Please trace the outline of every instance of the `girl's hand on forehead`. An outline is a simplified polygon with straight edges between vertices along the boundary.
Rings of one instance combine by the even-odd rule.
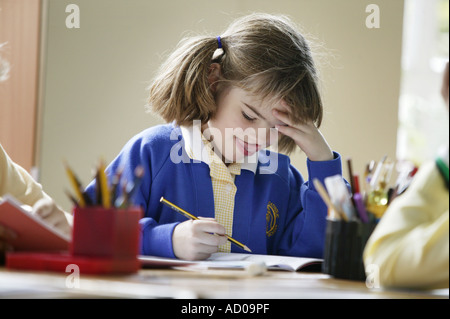
[[[286,124],[284,125],[275,125],[276,129],[281,133],[292,138],[295,142],[305,153],[308,158],[313,161],[326,161],[334,159],[333,152],[323,136],[312,120],[308,120],[306,123],[294,124],[291,120],[288,113],[276,110],[271,111],[275,118]]]

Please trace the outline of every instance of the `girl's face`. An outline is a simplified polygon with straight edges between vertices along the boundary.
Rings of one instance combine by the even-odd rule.
[[[217,110],[214,117],[203,127],[203,132],[206,138],[212,141],[215,152],[222,156],[222,160],[226,163],[239,162],[261,150],[278,142],[278,132],[275,128],[275,125],[285,125],[272,115],[273,110],[287,113],[288,109],[280,101],[273,105],[250,93],[242,89],[236,87],[232,87],[220,93],[216,99],[217,106]]]

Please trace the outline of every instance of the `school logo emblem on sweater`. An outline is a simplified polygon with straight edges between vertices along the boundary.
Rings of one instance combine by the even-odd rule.
[[[266,221],[266,233],[267,237],[270,237],[274,235],[277,229],[277,223],[279,216],[277,207],[271,202],[269,202],[267,206]]]

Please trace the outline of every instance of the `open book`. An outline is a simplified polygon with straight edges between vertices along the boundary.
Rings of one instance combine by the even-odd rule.
[[[70,238],[61,233],[44,222],[37,216],[34,215],[26,209],[22,208],[20,203],[16,199],[9,195],[5,195],[0,201],[0,225],[6,226],[14,232],[17,236],[15,239],[7,240],[13,246],[15,251],[45,251],[68,250],[69,246]]]
[[[267,269],[272,270],[277,270],[294,271],[305,270],[310,267],[315,266],[314,270],[320,271],[320,267],[323,260],[316,258],[294,257],[284,256],[249,254],[233,253],[216,253],[211,255],[211,257],[203,261],[186,261],[177,259],[165,258],[150,256],[138,256],[144,268],[145,267],[153,267],[157,268],[162,267],[171,267],[188,266],[200,268],[245,269],[252,264],[264,264]]]
[[[231,264],[238,264],[243,262],[258,263],[264,263],[268,269],[274,270],[278,270],[295,271],[304,270],[308,267],[316,265],[320,266],[323,260],[317,258],[295,257],[288,256],[266,255],[252,254],[230,253],[215,253],[209,258],[204,262],[221,263],[227,262]]]

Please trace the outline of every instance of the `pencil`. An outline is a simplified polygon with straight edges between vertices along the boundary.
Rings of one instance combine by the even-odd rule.
[[[355,187],[353,171],[352,166],[352,160],[351,158],[347,158],[348,171],[349,177],[349,183],[350,181],[352,195],[356,193],[356,187]]]
[[[355,173],[353,175],[353,179],[355,187],[355,193],[361,193],[360,190],[359,178],[359,174]]]
[[[78,202],[76,198],[67,190],[64,190],[65,194],[66,194],[73,204],[74,206],[78,206]]]
[[[95,205],[101,206],[103,202],[102,195],[102,184],[99,172],[99,170],[98,169],[95,173],[95,182],[96,180],[95,189],[95,194],[96,196],[95,201]]]
[[[198,220],[200,219],[179,207],[167,200],[163,197],[161,197],[160,202],[161,202],[175,211],[181,214],[190,219],[194,220]],[[225,235],[229,241],[233,243],[246,251],[251,252],[251,250],[245,245],[236,240],[229,236],[230,235],[225,234]]]
[[[110,200],[110,192],[108,188],[107,179],[105,171],[105,165],[103,161],[103,159],[100,163],[98,170],[98,174],[99,178],[98,179],[100,183],[99,188],[99,189],[101,193],[102,206],[105,208],[110,208],[111,203]]]
[[[78,179],[70,168],[66,162],[65,164],[66,172],[73,187],[77,197],[78,197],[78,203],[80,207],[84,207],[86,203],[85,202],[84,197],[81,191],[81,184]]]

